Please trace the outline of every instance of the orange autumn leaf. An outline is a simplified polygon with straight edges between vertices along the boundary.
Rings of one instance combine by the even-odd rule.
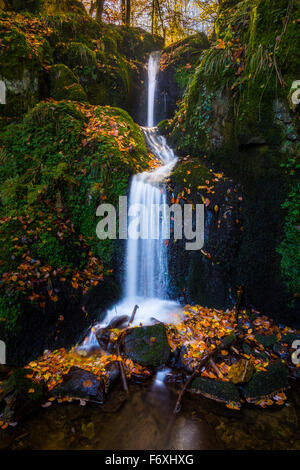
[[[91,380],[86,380],[83,382],[83,386],[86,388],[88,388],[92,387],[93,384],[92,384]]]

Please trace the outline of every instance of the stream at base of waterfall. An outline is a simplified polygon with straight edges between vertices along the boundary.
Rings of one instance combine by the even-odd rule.
[[[108,312],[101,326],[105,326],[117,315],[131,315],[136,304],[139,306],[132,325],[147,324],[155,319],[163,322],[176,323],[181,317],[181,307],[177,302],[169,300],[168,291],[168,246],[163,237],[163,229],[167,215],[158,211],[156,212],[150,209],[167,203],[165,181],[170,175],[177,161],[176,157],[173,151],[168,145],[165,138],[159,134],[155,124],[155,100],[156,80],[160,62],[160,52],[155,52],[150,55],[148,66],[148,127],[142,128],[147,145],[150,150],[161,164],[157,169],[135,175],[132,179],[129,198],[128,218],[134,217],[133,209],[139,207],[145,207],[146,211],[141,223],[141,234],[144,228],[150,236],[136,238],[128,235],[126,247],[126,264],[124,286],[124,298]],[[84,347],[96,345],[97,341],[92,331]],[[150,235],[158,233],[158,238]]]

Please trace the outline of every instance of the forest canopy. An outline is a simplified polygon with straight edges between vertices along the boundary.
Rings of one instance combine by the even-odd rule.
[[[211,32],[213,23],[216,17],[218,2],[217,0],[118,0],[82,0],[87,12],[92,16],[109,23],[121,24],[142,27],[153,34],[159,35],[165,38],[167,44],[182,39],[191,34],[197,31],[202,31]]]

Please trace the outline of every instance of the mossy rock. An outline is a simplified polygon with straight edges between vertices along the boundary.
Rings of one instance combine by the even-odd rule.
[[[144,366],[158,366],[166,364],[170,358],[171,350],[166,335],[164,324],[157,324],[155,325],[139,327],[129,330],[124,339],[124,354],[135,362]]]
[[[76,101],[84,103],[84,102],[88,102],[88,97],[84,89],[80,84],[75,83],[67,87],[66,86],[68,95],[67,93],[66,99],[73,100],[71,101]]]
[[[46,395],[46,388],[44,385],[34,382],[29,378],[33,372],[29,369],[17,369],[12,374],[7,381],[2,384],[0,396],[0,421],[2,419],[9,422],[17,421],[36,409],[40,406]]]
[[[79,83],[79,80],[76,76],[66,65],[62,64],[56,64],[51,67],[50,74],[50,95],[53,99],[57,100],[61,100],[68,99],[78,101],[86,101],[87,97],[83,89]],[[73,98],[77,96],[77,94],[80,99]]]
[[[172,186],[176,188],[179,192],[185,188],[189,189],[195,196],[198,190],[198,186],[206,186],[206,180],[211,178],[211,174],[205,165],[197,159],[190,161],[180,161],[176,166],[174,171],[171,176],[171,182]]]
[[[225,348],[229,348],[235,341],[236,339],[236,335],[234,334],[229,335],[225,336],[221,339],[223,344]]]
[[[282,343],[286,343],[290,346],[292,346],[293,342],[299,340],[300,340],[300,336],[295,333],[287,333],[289,334],[282,335],[281,342]]]
[[[71,42],[66,45],[59,46],[55,54],[60,60],[63,63],[72,69],[87,67],[92,70],[97,68],[96,53],[92,50],[86,45],[82,43],[78,42]]]
[[[208,378],[197,377],[193,381],[191,385],[189,391],[200,394],[206,397],[214,400],[219,402],[228,403],[232,402],[235,403],[240,403],[240,397],[238,389],[233,383],[229,382],[225,382],[217,380],[208,379]]]
[[[256,336],[255,334],[255,339],[262,344],[266,348],[274,346],[274,345],[278,340],[278,338],[276,334],[270,335],[257,334]]]
[[[289,388],[288,377],[288,370],[284,364],[279,360],[269,366],[266,372],[256,372],[250,381],[245,388],[244,392],[246,400],[251,403],[256,401],[265,397],[271,396],[277,392],[285,390]]]
[[[157,125],[158,128],[160,133],[163,135],[167,135],[169,133],[170,129],[170,125],[169,120],[165,119],[165,120],[159,122]]]
[[[77,288],[72,288],[72,272],[81,270],[90,272],[90,258],[93,254],[95,274],[99,280],[97,288],[101,290],[102,277],[110,278],[112,269],[117,265],[120,247],[118,241],[107,239],[101,240],[97,237],[96,230],[99,219],[96,215],[97,207],[105,200],[116,207],[120,197],[127,194],[131,175],[148,169],[149,158],[142,132],[125,110],[117,108],[94,106],[73,101],[48,101],[40,103],[30,111],[20,123],[7,126],[0,136],[1,157],[6,163],[0,166],[1,217],[5,217],[5,223],[0,226],[1,278],[10,270],[15,270],[24,261],[23,254],[28,254],[42,266],[46,265],[65,272],[65,282],[61,284],[59,275],[53,282],[57,284],[58,296],[55,302],[50,300],[48,295],[44,311],[40,303],[32,298],[32,287],[25,288],[24,295],[13,294],[5,283],[0,284],[0,301],[1,317],[6,319],[0,324],[10,338],[18,332],[26,311],[42,312],[43,318],[57,318],[68,306],[71,298],[78,306],[83,300],[82,293],[90,294],[95,286],[89,284],[88,291],[84,288],[85,281]],[[30,233],[35,235],[30,238],[16,215],[30,219]],[[27,241],[18,250],[14,241],[15,236]],[[46,286],[38,283],[39,295],[44,296]],[[64,224],[64,235],[59,229],[60,224]],[[13,286],[18,290],[18,282]],[[87,128],[91,129],[90,133],[85,132]],[[88,278],[85,273],[82,279]]]
[[[8,31],[5,23],[11,19],[10,14],[5,14],[0,20],[0,40],[3,47],[3,51],[0,56],[0,80],[4,81],[6,88],[6,104],[0,106],[0,116],[9,117],[20,116],[28,111],[38,102],[40,95],[41,84],[44,77],[44,65],[50,64],[52,60],[51,49],[47,40],[38,32],[34,37],[35,43],[32,42],[32,35],[28,34],[27,25],[23,25],[18,16],[14,24],[12,19],[12,26]],[[37,48],[36,43],[39,44]]]
[[[81,102],[88,102],[87,94],[81,84],[80,86],[79,80],[76,76],[66,65],[62,64],[57,64],[52,66],[50,72],[50,95],[53,99],[58,100],[69,100]]]

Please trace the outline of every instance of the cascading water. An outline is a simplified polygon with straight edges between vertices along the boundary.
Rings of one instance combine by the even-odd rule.
[[[155,122],[154,105],[155,101],[156,79],[159,70],[160,52],[155,52],[150,55],[148,67],[148,127],[143,130],[148,147],[162,164],[154,170],[135,175],[132,180],[130,191],[128,217],[130,227],[130,218],[136,215],[132,213],[135,208],[144,208],[143,214],[141,218],[140,237],[131,236],[129,229],[126,251],[126,269],[124,298],[121,303],[117,305],[107,313],[103,326],[107,325],[116,314],[125,314],[130,316],[135,305],[139,306],[133,324],[147,323],[153,317],[161,321],[176,321],[181,310],[180,306],[175,302],[168,300],[168,260],[167,245],[163,237],[164,224],[166,220],[166,214],[157,210],[158,205],[166,204],[167,199],[164,181],[171,173],[177,161],[173,151],[168,146],[164,137],[159,135],[157,130],[154,126]],[[94,345],[98,342],[92,332],[87,345]]]
[[[148,107],[147,126],[150,128],[154,126],[154,117],[155,97],[157,73],[158,73],[159,69],[161,53],[158,51],[150,54],[148,66]]]
[[[165,241],[162,236],[166,215],[164,211],[160,212],[156,209],[167,203],[166,192],[164,185],[165,178],[169,176],[176,162],[176,158],[172,150],[167,146],[165,138],[157,134],[156,128],[145,128],[144,131],[147,143],[153,154],[164,164],[151,172],[147,172],[134,176],[131,186],[129,202],[129,216],[133,207],[141,207],[145,208],[145,213],[141,230],[141,238],[137,239],[129,238],[127,248],[126,296],[129,300],[139,297],[157,299],[167,299],[168,277],[168,268],[167,247]]]

